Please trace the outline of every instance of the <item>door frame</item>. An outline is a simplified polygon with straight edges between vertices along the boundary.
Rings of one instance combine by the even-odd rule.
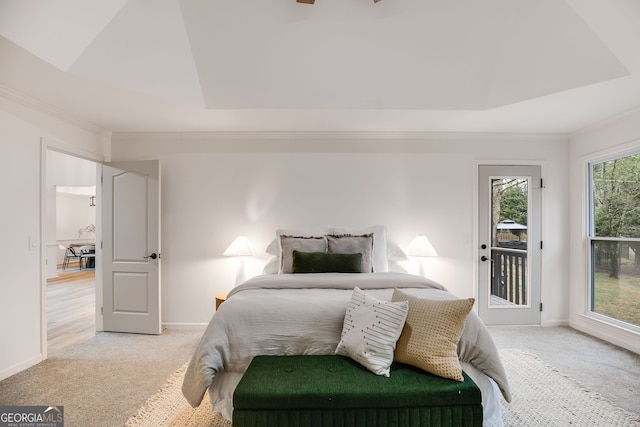
[[[39,226],[40,286],[40,348],[42,360],[47,359],[48,355],[47,297],[46,245],[44,240],[47,202],[46,198],[47,170],[47,152],[52,151],[101,164],[106,160],[103,155],[87,151],[49,138],[40,137],[40,222]],[[102,320],[100,309],[102,302],[98,298],[102,293],[102,282],[99,278],[100,263],[96,261],[96,276],[95,280],[96,296],[96,329],[101,331]],[[96,198],[99,203],[99,178],[98,173],[101,168],[96,167]],[[96,222],[96,242],[101,241],[101,233],[98,216]],[[100,259],[101,255],[100,246],[96,244],[96,260]],[[98,215],[98,209],[95,214]]]
[[[474,286],[474,296],[476,299],[475,313],[479,312],[478,299],[480,291],[480,264],[479,260],[482,255],[479,218],[480,214],[479,209],[479,178],[480,166],[539,166],[541,175],[544,180],[546,166],[546,162],[542,161],[528,160],[506,160],[475,160],[473,167],[473,226],[473,235],[472,266]],[[544,191],[541,191],[540,198],[540,207],[539,211],[540,219],[540,237],[541,241],[545,241],[544,224]],[[539,267],[540,287],[540,301],[542,302],[544,298],[544,288],[542,284],[544,265],[544,252],[540,251]],[[541,312],[540,319],[540,326],[543,322],[543,317]]]

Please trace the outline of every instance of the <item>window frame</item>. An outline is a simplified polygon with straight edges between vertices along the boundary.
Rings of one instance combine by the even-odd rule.
[[[594,311],[594,300],[595,274],[593,262],[593,248],[594,242],[614,241],[619,242],[640,242],[640,238],[628,238],[595,236],[595,209],[593,179],[594,175],[593,171],[594,165],[631,156],[640,155],[640,147],[636,147],[631,149],[592,158],[586,161],[586,199],[587,203],[585,215],[586,221],[585,239],[586,243],[586,274],[587,280],[586,286],[585,315],[588,317],[610,325],[640,334],[640,326],[598,313]]]

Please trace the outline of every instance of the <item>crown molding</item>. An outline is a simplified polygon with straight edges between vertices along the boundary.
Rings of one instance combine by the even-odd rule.
[[[77,117],[68,113],[61,109],[4,85],[0,84],[0,97],[4,98],[22,105],[37,112],[45,114],[53,117],[70,125],[75,126],[87,131],[106,136],[111,136],[112,132],[94,123]]]
[[[112,153],[115,159],[132,159],[143,158],[151,152],[158,156],[187,152],[256,153],[294,152],[299,153],[422,153],[468,151],[470,145],[484,146],[488,144],[539,145],[550,143],[559,144],[568,144],[567,136],[563,134],[495,134],[406,132],[140,132],[128,133],[114,133],[111,140]]]
[[[635,116],[640,116],[640,105],[618,114],[606,118],[596,122],[570,133],[570,139],[577,139],[583,136],[600,131],[609,127],[614,126],[618,123],[627,119],[635,119]]]
[[[179,140],[184,141],[200,141],[257,140],[298,140],[302,141],[321,140],[386,140],[390,141],[407,140],[420,141],[489,140],[493,141],[550,140],[567,141],[568,134],[562,133],[499,133],[465,132],[379,131],[273,131],[266,132],[252,131],[204,131],[184,132],[178,131],[156,132],[113,132],[111,140],[118,141],[158,141],[158,142]]]

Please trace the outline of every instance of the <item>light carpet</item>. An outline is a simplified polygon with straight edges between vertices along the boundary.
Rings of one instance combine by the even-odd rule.
[[[585,387],[548,365],[532,354],[514,349],[503,349],[500,353],[508,375],[513,398],[512,404],[502,401],[503,420],[506,427],[539,427],[592,426],[596,427],[609,426],[640,426],[640,416],[616,406],[598,394],[590,391]],[[126,427],[155,427],[164,426],[197,427],[231,427],[231,423],[218,413],[212,413],[208,395],[204,396],[203,403],[197,408],[191,408],[182,395],[181,387],[186,365],[173,375],[159,392],[148,400],[138,413],[127,421]]]

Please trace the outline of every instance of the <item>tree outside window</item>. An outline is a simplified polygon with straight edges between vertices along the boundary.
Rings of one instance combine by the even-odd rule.
[[[624,322],[640,326],[640,154],[636,154],[592,164],[591,169],[592,230],[591,243],[592,276],[591,291],[591,311]]]

